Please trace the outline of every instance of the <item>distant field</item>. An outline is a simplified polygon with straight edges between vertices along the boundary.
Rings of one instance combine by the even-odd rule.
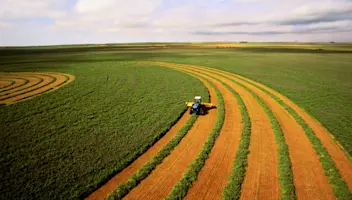
[[[288,97],[314,117],[327,128],[350,155],[352,154],[352,44],[328,43],[324,44],[270,43],[227,44],[221,43],[170,43],[166,44],[154,43],[141,44],[75,45],[69,46],[0,48],[0,72],[59,72],[75,75],[75,81],[53,92],[32,99],[8,106],[0,105],[1,123],[1,154],[6,156],[1,157],[0,164],[2,169],[1,182],[1,193],[9,199],[18,199],[24,194],[36,199],[49,199],[56,198],[73,199],[93,191],[142,153],[151,145],[175,122],[185,109],[184,103],[197,94],[204,96],[208,100],[208,93],[206,88],[199,80],[178,71],[153,65],[139,65],[138,61],[150,61],[197,65],[219,69],[241,75],[268,86]],[[145,46],[158,48],[142,50]]]

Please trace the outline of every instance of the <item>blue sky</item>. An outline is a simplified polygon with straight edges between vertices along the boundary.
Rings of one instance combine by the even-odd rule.
[[[0,15],[0,46],[35,45],[94,43],[148,42],[185,41],[240,41],[244,40],[251,41],[280,41],[325,42],[333,41],[340,42],[352,41],[352,1],[347,0],[215,0],[98,0],[1,0]]]

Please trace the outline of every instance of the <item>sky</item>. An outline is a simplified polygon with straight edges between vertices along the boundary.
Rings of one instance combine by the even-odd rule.
[[[352,0],[0,0],[0,46],[54,45],[59,44],[125,43],[130,42],[193,42],[210,41],[229,42],[233,41],[266,42],[328,42],[332,41],[339,42],[352,42]]]

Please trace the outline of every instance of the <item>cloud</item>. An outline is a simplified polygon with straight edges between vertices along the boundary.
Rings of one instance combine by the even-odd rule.
[[[292,0],[283,2],[279,0],[211,0],[207,1],[199,0],[97,0],[62,0],[58,1],[52,0],[3,0],[0,9],[0,45],[19,44],[18,40],[25,44],[54,44],[72,42],[81,43],[101,41],[105,43],[111,42],[156,41],[179,41],[248,40],[252,39],[257,41],[278,39],[290,41],[297,37],[308,40],[352,40],[352,1],[338,0]],[[25,37],[17,32],[30,32],[29,36]]]

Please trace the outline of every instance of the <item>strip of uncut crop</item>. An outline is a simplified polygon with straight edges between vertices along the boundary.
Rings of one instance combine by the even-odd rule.
[[[352,194],[349,190],[346,183],[341,176],[332,159],[330,155],[319,139],[314,133],[312,129],[311,129],[300,115],[283,101],[279,98],[262,87],[257,85],[255,85],[248,81],[240,77],[237,77],[240,79],[258,88],[267,94],[277,102],[289,112],[303,129],[306,135],[310,141],[313,145],[313,148],[318,156],[320,157],[319,159],[325,171],[325,175],[329,177],[329,183],[332,184],[333,189],[335,196],[339,199],[344,200],[348,200],[352,199]]]
[[[229,79],[231,81],[247,90],[257,101],[261,105],[268,117],[271,123],[272,128],[274,132],[276,142],[278,146],[277,152],[278,154],[278,168],[280,187],[281,195],[280,199],[285,200],[292,200],[297,199],[294,186],[293,179],[293,173],[291,168],[292,164],[289,155],[288,147],[285,141],[285,138],[280,125],[277,119],[272,111],[257,94],[242,84],[232,79]],[[224,199],[239,199],[239,193],[236,197],[237,193],[236,192],[234,196],[224,196]],[[229,78],[221,74],[215,73],[227,79]]]
[[[224,122],[225,116],[225,112],[224,101],[222,96],[220,92],[210,81],[205,79],[210,86],[215,90],[218,101],[217,114],[217,119],[215,125],[198,155],[197,155],[196,159],[192,161],[187,172],[183,176],[179,182],[175,185],[170,193],[166,199],[167,200],[172,200],[181,199],[185,197],[188,191],[192,184],[197,178],[198,174],[204,166],[205,162],[208,158],[213,146],[214,146],[216,140],[219,135]]]
[[[161,149],[150,161],[145,164],[133,175],[124,183],[119,185],[114,192],[113,192],[106,198],[110,200],[115,199],[121,199],[126,195],[144,179],[156,168],[156,166],[162,163],[163,159],[167,157],[171,152],[180,142],[183,138],[188,132],[191,128],[195,122],[197,118],[197,115],[193,115],[188,120],[184,126],[180,129],[176,136]]]

